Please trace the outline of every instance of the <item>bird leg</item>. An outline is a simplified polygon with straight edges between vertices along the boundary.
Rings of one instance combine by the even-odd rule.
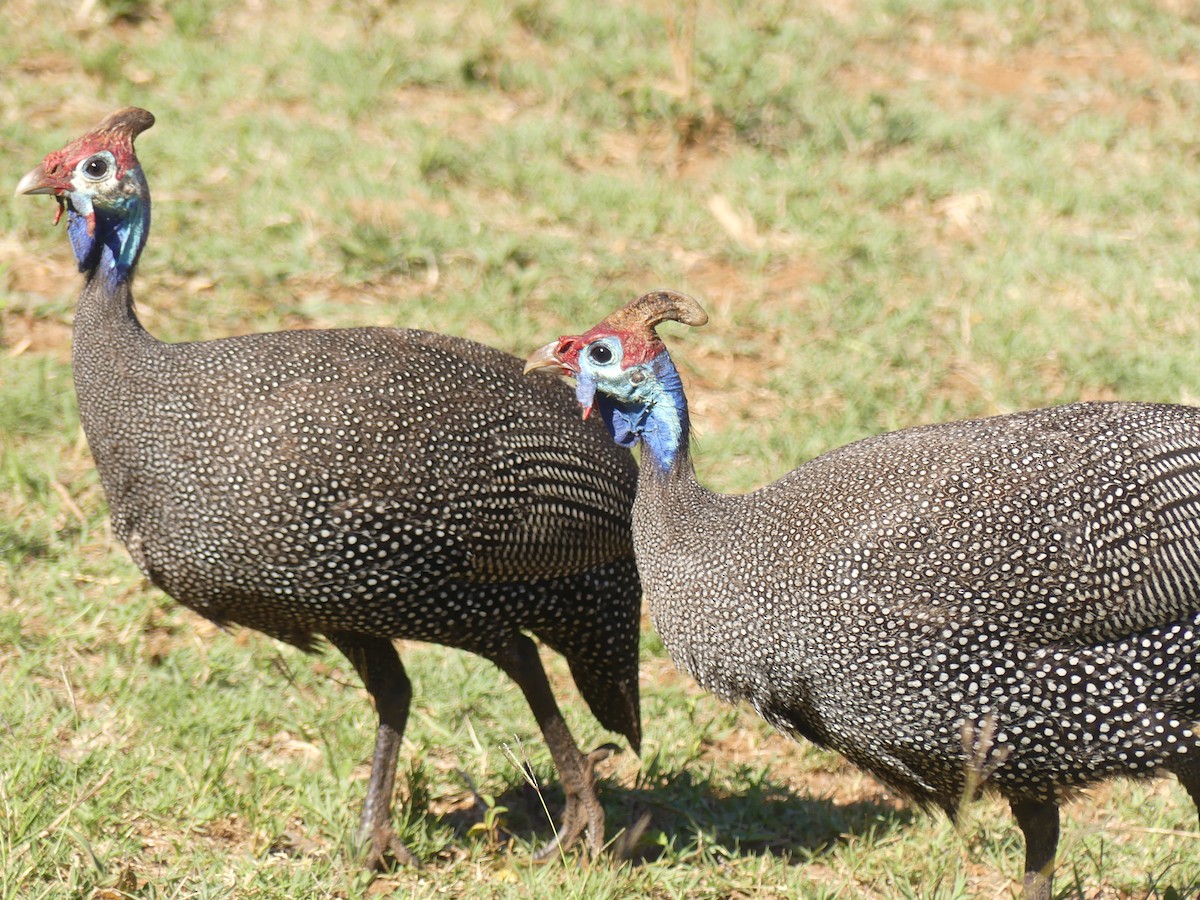
[[[1011,809],[1024,836],[1026,844],[1026,854],[1024,878],[1024,892],[1026,900],[1051,900],[1054,864],[1059,836],[1059,811],[1057,802],[1014,798],[1010,802]]]
[[[1188,771],[1178,772],[1176,774],[1180,782],[1187,791],[1193,802],[1196,805],[1198,813],[1200,813],[1200,768]]]
[[[597,796],[594,765],[612,755],[612,746],[602,747],[586,755],[582,754],[570,733],[552,693],[534,641],[520,633],[514,641],[502,651],[489,657],[520,686],[540,728],[557,769],[566,800],[561,823],[554,838],[533,856],[536,861],[549,860],[558,850],[569,848],[586,828],[588,850],[595,857],[603,848],[605,815]]]
[[[417,864],[418,860],[394,833],[391,821],[393,795],[398,753],[406,724],[411,698],[411,684],[393,644],[387,639],[356,634],[338,633],[326,635],[354,666],[374,701],[379,719],[367,791],[360,822],[359,841],[366,851],[366,862],[369,868],[380,870],[387,866],[388,857],[401,864]]]

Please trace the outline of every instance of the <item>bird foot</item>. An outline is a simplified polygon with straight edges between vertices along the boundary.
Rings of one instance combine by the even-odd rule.
[[[614,743],[606,743],[594,749],[584,756],[585,763],[592,769],[599,763],[607,760],[613,756],[622,752],[622,748],[618,745]]]
[[[620,752],[620,747],[610,742],[578,757],[580,765],[574,774],[561,773],[566,802],[560,826],[554,838],[533,854],[534,863],[546,862],[570,848],[586,829],[586,848],[593,859],[603,851],[605,816],[596,791],[595,766]]]
[[[365,847],[365,867],[373,871],[385,871],[396,866],[420,867],[420,861],[396,835],[390,826],[383,826],[363,835]]]

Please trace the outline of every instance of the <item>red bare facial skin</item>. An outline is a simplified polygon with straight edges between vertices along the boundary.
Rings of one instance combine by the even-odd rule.
[[[129,106],[110,114],[96,128],[46,156],[38,167],[26,174],[17,185],[16,194],[51,194],[58,203],[53,225],[59,224],[67,202],[65,198],[75,190],[72,179],[80,162],[98,153],[106,151],[112,155],[116,170],[115,175],[118,180],[138,164],[134,149],[134,141],[138,134],[152,126],[155,118],[147,111]],[[95,234],[95,214],[89,210],[85,215],[89,235]]]

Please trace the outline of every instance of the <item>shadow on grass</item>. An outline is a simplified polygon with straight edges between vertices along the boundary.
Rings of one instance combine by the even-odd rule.
[[[616,852],[636,865],[669,856],[676,857],[711,852],[723,856],[775,856],[801,865],[828,851],[848,836],[887,833],[911,823],[915,813],[883,802],[861,801],[842,804],[797,793],[748,771],[735,787],[719,786],[703,774],[686,768],[672,773],[654,772],[652,764],[632,789],[601,782],[600,793],[607,819],[607,838],[620,848],[624,829],[632,829],[646,818],[641,835]],[[528,783],[516,784],[494,799],[497,805],[507,808],[504,830],[520,841],[530,841],[538,848],[553,836],[545,809],[557,819],[563,810],[564,797],[557,782],[541,785],[541,793]],[[484,819],[478,807],[447,813],[441,820],[463,838]]]

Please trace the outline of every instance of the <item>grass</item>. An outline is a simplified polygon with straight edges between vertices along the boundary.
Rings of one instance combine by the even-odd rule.
[[[1200,402],[1197,311],[1200,182],[1200,19],[1186,2],[991,2],[848,0],[819,9],[768,0],[684,7],[523,2],[234,4],[219,0],[9,1],[10,38],[0,44],[0,140],[7,183],[120,103],[138,103],[159,117],[138,145],[154,191],[155,224],[137,288],[144,322],[159,337],[182,340],[291,327],[404,324],[460,334],[520,352],[591,323],[649,287],[673,286],[698,296],[713,316],[707,329],[670,336],[691,390],[701,477],[721,490],[746,490],[835,445],[889,428],[1094,397]],[[539,797],[522,775],[527,760],[552,811],[559,800],[549,759],[517,690],[485,662],[433,646],[404,648],[416,695],[402,760],[400,831],[428,865],[371,879],[348,863],[374,719],[353,671],[332,652],[312,660],[250,633],[218,633],[147,585],[109,533],[103,498],[78,427],[69,370],[69,326],[78,279],[48,201],[0,203],[0,792],[0,898],[83,897],[633,896],[1004,897],[1015,891],[1022,845],[1004,807],[992,799],[972,806],[958,829],[911,809],[834,756],[779,738],[748,712],[725,707],[676,673],[648,629],[643,650],[645,747],[604,767],[610,836],[650,813],[633,863],[528,865],[530,850],[550,832]],[[1065,809],[1058,884],[1062,896],[1191,896],[1200,888],[1200,837],[1184,791],[1169,781],[1100,785]],[[585,747],[610,739],[587,716],[558,660],[548,660],[570,724]]]

